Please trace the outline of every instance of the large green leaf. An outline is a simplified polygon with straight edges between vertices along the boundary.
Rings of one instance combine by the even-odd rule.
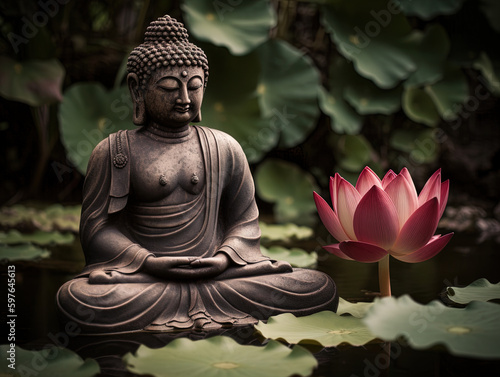
[[[18,62],[10,58],[4,56],[0,56],[0,95],[7,99],[22,102],[32,106],[38,106],[62,101],[61,87],[65,74],[64,66],[56,59],[46,60],[31,60],[23,62]]]
[[[261,117],[261,112],[255,90],[258,80],[260,64],[256,53],[236,57],[230,54],[227,49],[208,46],[203,47],[212,65],[209,83],[205,93],[202,110],[203,120],[202,125],[222,130],[234,137],[241,144],[249,162],[254,163],[261,159],[266,152],[275,147],[278,142],[279,132],[277,128],[271,129]]]
[[[259,47],[258,52],[261,63],[261,73],[256,90],[262,115],[268,123],[269,129],[280,131],[280,146],[287,147],[292,147],[303,141],[306,137],[316,126],[320,112],[317,98],[320,85],[319,73],[310,59],[294,47],[282,40],[271,40]]]
[[[90,359],[84,360],[74,352],[67,349],[52,346],[39,351],[32,351],[23,349],[19,346],[15,346],[14,356],[15,364],[15,368],[9,368],[10,360],[4,360],[10,356],[10,345],[1,345],[0,349],[3,359],[0,365],[0,375],[4,376],[19,377],[31,376],[44,377],[69,376],[74,377],[90,377],[96,375],[101,371],[97,361]]]
[[[153,349],[141,345],[134,355],[128,353],[124,357],[128,370],[137,374],[145,374],[156,377],[182,376],[197,377],[250,377],[286,377],[292,375],[309,376],[317,365],[317,361],[310,352],[299,346],[291,349],[275,341],[269,341],[264,347],[241,345],[229,337],[221,336],[216,336],[208,339],[195,341],[185,338],[176,339],[163,348]]]
[[[362,124],[362,118],[343,98],[341,91],[332,88],[329,92],[321,86],[318,93],[319,103],[321,109],[324,113],[332,118],[331,128],[336,132],[341,133],[356,134],[361,130]]]
[[[439,123],[441,119],[432,99],[423,88],[417,87],[406,87],[403,93],[402,107],[406,115],[412,120],[418,123],[421,123],[433,127]]]
[[[326,27],[338,49],[347,58],[353,61],[356,71],[363,76],[373,81],[381,88],[393,88],[417,69],[412,50],[418,49],[418,45],[410,37],[412,29],[405,17],[398,9],[396,3],[383,0],[366,1],[362,0],[353,0],[351,1],[337,1],[322,7],[322,22]]]
[[[364,136],[360,135],[359,136],[353,135],[343,135],[338,138],[336,142],[336,155],[341,168],[351,172],[360,172],[365,166],[369,165],[372,159],[372,155],[373,151],[371,146]]]
[[[299,226],[295,224],[291,223],[281,224],[269,224],[262,222],[258,222],[261,230],[261,241],[264,245],[268,245],[277,241],[281,243],[289,244],[295,242],[299,240],[306,240],[312,238],[313,234],[313,229],[309,227],[303,226]]]
[[[446,292],[449,299],[457,303],[462,304],[467,304],[473,301],[487,301],[495,299],[500,299],[500,282],[495,284],[491,284],[486,278],[482,278],[475,281],[469,285],[465,287],[447,287]]]
[[[181,6],[185,16],[186,23],[192,34],[201,40],[209,41],[216,45],[226,46],[234,55],[244,55],[268,39],[269,30],[276,25],[277,19],[273,8],[268,1],[264,0],[212,1],[184,0]]]
[[[465,0],[417,0],[419,1],[411,0],[398,0],[398,3],[404,13],[409,16],[416,16],[425,20],[429,20],[440,15],[448,15],[456,13],[461,7],[464,1]]]
[[[318,256],[316,252],[309,253],[303,249],[297,248],[293,248],[289,249],[279,246],[271,246],[268,248],[261,246],[262,254],[267,256],[274,260],[281,260],[289,262],[293,267],[304,268],[315,268],[317,264]]]
[[[75,238],[73,234],[69,233],[51,232],[38,231],[31,233],[22,233],[16,230],[11,230],[8,232],[0,232],[0,244],[9,244],[30,243],[34,243],[40,245],[61,244],[65,244],[72,243]]]
[[[38,247],[31,244],[12,245],[0,244],[0,260],[17,261],[24,260],[30,261],[42,259],[50,257],[50,251]]]
[[[64,98],[59,110],[60,129],[62,140],[67,152],[68,157],[81,173],[85,173],[90,155],[96,145],[110,134],[121,129],[135,129],[132,119],[132,104],[127,86],[118,87],[108,92],[100,83],[78,83],[71,86],[64,94]]]
[[[273,339],[282,340],[288,343],[295,344],[317,344],[327,347],[334,347],[345,342],[355,346],[363,345],[376,338],[359,318],[338,315],[330,311],[323,311],[308,316],[300,317],[296,317],[292,314],[288,313],[270,317],[266,323],[260,322],[254,327],[265,337]]]
[[[453,355],[490,359],[495,358],[500,358],[500,305],[492,303],[475,301],[470,304],[464,309],[446,307],[440,301],[433,301],[425,306],[413,301],[408,295],[399,298],[387,297],[375,301],[363,320],[370,330],[378,337],[387,341],[393,341],[402,335],[406,338],[410,346],[420,350],[436,345],[445,345]]]
[[[302,225],[309,225],[315,222],[315,218],[316,208],[312,196],[313,191],[317,190],[312,175],[301,169],[296,165],[288,162],[275,159],[268,159],[258,166],[255,176],[255,182],[258,195],[264,200],[275,204],[274,211],[276,221],[281,223],[292,222]]]

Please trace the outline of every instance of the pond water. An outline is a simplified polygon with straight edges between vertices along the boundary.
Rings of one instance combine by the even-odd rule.
[[[196,332],[169,334],[159,334],[141,333],[102,337],[70,337],[59,327],[54,299],[58,288],[80,270],[84,262],[77,240],[71,248],[59,247],[54,251],[52,258],[39,262],[16,262],[16,305],[18,316],[16,323],[16,344],[24,348],[39,349],[50,343],[55,343],[75,350],[83,357],[91,357],[98,360],[103,370],[102,376],[131,376],[120,363],[120,357],[128,351],[133,351],[141,344],[157,348],[180,336],[198,339],[220,334],[230,336],[241,344],[260,345],[263,340],[256,336],[252,327],[233,328],[210,333]],[[310,348],[320,363],[312,376],[371,376],[500,376],[500,360],[482,360],[451,356],[445,349],[438,347],[423,351],[413,350],[402,340],[391,343],[374,341],[362,347],[343,345],[333,348]],[[440,254],[429,261],[417,264],[407,264],[391,259],[392,294],[397,297],[408,292],[414,300],[425,304],[434,299],[439,299],[446,286],[464,286],[483,276],[493,283],[500,281],[500,249],[498,243],[491,239],[478,244],[476,234],[456,234],[450,243]],[[378,290],[377,265],[345,261],[321,251],[316,240],[299,246],[309,250],[317,249],[319,256],[319,269],[331,275],[337,283],[340,296],[350,301],[371,301]],[[6,281],[6,269],[2,266],[2,281]]]

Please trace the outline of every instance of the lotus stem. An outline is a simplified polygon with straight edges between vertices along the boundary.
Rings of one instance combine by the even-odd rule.
[[[380,291],[382,296],[391,296],[390,272],[389,267],[389,259],[390,255],[388,254],[378,262],[379,281],[379,285]]]

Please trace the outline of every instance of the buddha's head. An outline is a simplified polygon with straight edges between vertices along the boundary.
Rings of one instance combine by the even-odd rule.
[[[134,104],[134,115],[133,120],[136,125],[144,125],[151,120],[160,126],[173,127],[179,127],[191,122],[196,122],[201,120],[200,108],[209,73],[208,66],[208,60],[203,50],[188,41],[188,32],[181,23],[167,15],[151,23],[146,30],[144,43],[136,47],[130,54],[127,65],[128,74],[127,79],[128,84]]]

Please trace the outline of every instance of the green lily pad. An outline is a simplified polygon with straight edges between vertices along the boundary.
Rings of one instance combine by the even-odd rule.
[[[9,367],[10,361],[4,359],[0,365],[0,375],[4,376],[21,377],[27,376],[48,377],[60,376],[83,377],[90,377],[96,375],[101,371],[97,361],[90,359],[82,360],[82,358],[75,353],[67,349],[52,346],[39,351],[34,351],[26,350],[16,345],[15,350],[15,369]],[[0,353],[5,357],[9,357],[10,345],[0,345]]]
[[[462,304],[467,304],[473,301],[487,301],[495,299],[500,299],[500,282],[495,284],[491,284],[486,278],[482,278],[475,281],[469,285],[465,287],[447,287],[446,292],[449,299],[457,303]]]
[[[4,56],[0,58],[0,95],[7,99],[22,102],[34,107],[62,101],[61,87],[65,74],[64,66],[56,59],[46,60],[32,60],[20,62]]]
[[[274,203],[274,214],[277,222],[281,223],[292,222],[301,225],[308,225],[313,224],[316,220],[316,207],[312,198],[312,192],[318,189],[311,174],[303,170],[296,165],[285,161],[274,159],[266,159],[258,168],[255,175],[255,181],[257,193],[263,200]]]
[[[402,107],[406,115],[412,120],[418,123],[421,123],[431,127],[435,126],[440,122],[441,118],[432,99],[423,88],[417,87],[406,87],[403,93]]]
[[[398,3],[403,13],[409,16],[416,16],[425,20],[429,20],[440,15],[448,15],[456,13],[461,7],[464,1],[465,0],[441,0],[437,1],[433,0],[421,0],[417,1],[409,0],[398,0]]]
[[[490,25],[496,32],[500,33],[500,3],[496,0],[481,0],[479,6],[488,20]]]
[[[184,0],[181,6],[185,16],[186,23],[191,33],[200,40],[208,41],[216,45],[225,46],[235,55],[244,55],[267,40],[270,29],[276,25],[277,18],[273,8],[269,2],[263,0],[215,1]]]
[[[450,51],[450,43],[446,31],[441,25],[433,24],[428,27],[424,32],[417,31],[412,34],[411,37],[419,47],[413,57],[418,69],[410,75],[408,79],[404,82],[405,87],[412,86],[418,86],[432,84],[442,79],[446,60]]]
[[[335,347],[343,343],[347,343],[356,346],[361,346],[376,338],[359,318],[344,316],[340,316],[330,311],[323,311],[308,316],[300,317],[296,317],[292,314],[288,313],[270,317],[266,323],[260,322],[254,327],[266,338],[281,340],[291,344],[312,344],[321,345],[325,347]]]
[[[274,260],[280,260],[289,262],[293,267],[304,268],[315,268],[317,264],[318,256],[316,252],[309,253],[303,249],[297,248],[293,248],[289,249],[279,246],[272,246],[268,248],[261,246],[261,250],[263,255],[267,256]]]
[[[337,315],[349,314],[357,318],[363,318],[366,314],[369,309],[373,304],[372,302],[364,302],[352,303],[342,298],[339,298],[339,303],[337,311]]]
[[[127,86],[122,86],[108,91],[99,83],[76,83],[64,92],[64,98],[59,110],[59,117],[61,137],[68,157],[81,173],[85,173],[91,153],[98,143],[112,133],[122,129],[134,129],[136,125],[132,124],[132,104]]]
[[[176,339],[163,348],[157,349],[151,349],[143,345],[140,346],[134,355],[128,353],[123,358],[127,365],[128,370],[137,374],[145,374],[156,377],[183,376],[198,377],[217,377],[221,376],[232,377],[248,376],[257,377],[286,377],[292,375],[309,376],[317,365],[317,361],[310,352],[299,346],[291,349],[275,341],[269,341],[264,347],[241,345],[229,337],[221,336],[216,336],[208,339],[193,341],[186,338]]]
[[[451,120],[456,119],[457,114],[462,107],[462,105],[467,99],[469,95],[469,87],[465,76],[459,67],[451,66],[451,65],[446,68],[442,79],[434,84],[425,86],[424,90],[431,98],[434,103],[439,114],[445,120]]]
[[[279,224],[269,224],[262,222],[258,222],[261,230],[261,242],[266,245],[278,241],[286,244],[301,240],[306,240],[312,238],[314,233],[312,228],[304,226],[299,226],[293,223]]]
[[[270,40],[257,49],[261,63],[261,72],[256,91],[262,115],[266,120],[270,129],[279,131],[280,135],[279,145],[283,147],[293,147],[305,140],[306,136],[316,127],[320,112],[318,104],[318,90],[320,86],[320,78],[319,73],[310,59],[294,47],[282,40]]]
[[[79,229],[81,206],[63,206],[59,204],[55,204],[42,209],[37,209],[20,205],[16,205],[9,207],[2,207],[0,210],[0,225],[5,228],[12,228],[21,229],[26,232],[32,232],[39,230],[46,232],[56,231],[77,233]]]
[[[341,168],[351,172],[359,172],[366,166],[370,164],[372,157],[373,150],[370,144],[363,135],[358,136],[354,135],[342,135],[337,141],[337,145],[336,154]]]
[[[256,53],[236,57],[230,54],[227,49],[208,46],[203,47],[212,65],[209,83],[205,94],[202,107],[203,125],[221,130],[233,136],[241,145],[250,163],[254,163],[260,160],[264,154],[276,146],[279,136],[279,130],[270,128],[267,123],[261,116],[261,112],[255,90],[258,80],[260,63]]]
[[[385,89],[396,87],[398,83],[407,78],[417,69],[412,50],[419,50],[417,45],[410,37],[412,29],[404,15],[397,9],[392,9],[395,4],[384,0],[365,1],[361,0],[339,1],[322,6],[322,21],[339,51],[347,58],[352,61],[357,72],[361,75],[373,81],[378,86]],[[390,10],[388,10],[388,4],[392,4]]]
[[[426,305],[422,305],[413,301],[409,296],[405,295],[399,298],[389,297],[377,299],[363,320],[370,330],[379,338],[386,341],[392,341],[401,336],[405,337],[411,347],[418,349],[425,349],[437,345],[443,345],[454,355],[487,359],[500,358],[500,311],[500,305],[492,303],[475,301],[463,309],[446,307],[440,302],[435,300]]]
[[[496,69],[488,55],[484,52],[481,52],[477,60],[473,63],[473,67],[481,72],[482,76],[486,81],[486,85],[489,90],[496,96],[500,96],[500,69]]]
[[[0,244],[0,260],[15,261],[30,261],[42,259],[50,257],[50,251],[31,244],[12,245]]]
[[[0,232],[0,244],[11,244],[28,243],[32,243],[40,245],[59,244],[65,244],[72,243],[75,238],[73,234],[69,233],[63,234],[59,232],[49,232],[37,231],[33,233],[22,233],[16,230],[10,230],[8,233]]]

